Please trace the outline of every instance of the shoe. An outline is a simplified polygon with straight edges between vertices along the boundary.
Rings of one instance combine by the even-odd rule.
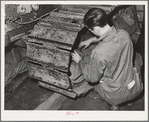
[[[118,106],[117,106],[111,105],[113,106],[109,106],[109,110],[112,111],[119,111],[120,110]]]

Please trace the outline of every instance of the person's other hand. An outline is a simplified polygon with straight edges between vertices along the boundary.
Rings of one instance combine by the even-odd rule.
[[[94,41],[92,40],[98,39],[96,37],[92,37],[92,38],[86,40],[80,43],[79,48],[83,48],[81,49],[83,50],[90,46],[90,44]]]
[[[78,62],[83,59],[82,58],[75,50],[73,54],[72,52],[72,61],[73,59],[76,63],[80,63]]]
[[[91,42],[88,38],[88,40],[86,40],[80,43],[79,48],[82,48],[82,50],[86,49],[88,47],[90,47],[88,46],[92,43]]]

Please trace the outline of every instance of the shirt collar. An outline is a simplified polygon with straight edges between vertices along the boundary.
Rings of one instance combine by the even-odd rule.
[[[113,26],[109,28],[102,36],[98,38],[98,41],[106,42],[109,41],[115,37],[116,31],[115,27]]]

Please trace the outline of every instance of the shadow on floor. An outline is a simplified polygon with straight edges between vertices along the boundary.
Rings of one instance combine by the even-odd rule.
[[[6,105],[5,103],[5,110],[33,110],[40,104],[49,98],[53,93],[52,91],[39,87],[37,81],[33,79],[28,79],[28,80],[7,103]],[[76,99],[68,98],[63,102],[63,106],[58,110],[100,110],[104,111],[108,110],[108,107],[106,103],[100,98],[96,92],[92,91],[90,93],[83,97]],[[133,101],[133,104],[129,106],[130,105],[125,104],[121,105],[120,108],[121,111],[127,111],[125,110],[132,111],[143,111],[144,109],[144,94],[141,94],[138,98]]]
[[[40,104],[50,97],[53,93],[53,92],[46,89],[42,88],[37,85],[38,84],[36,80],[32,79],[29,79],[17,92],[7,103],[6,105],[5,103],[5,110],[32,110],[34,109]]]

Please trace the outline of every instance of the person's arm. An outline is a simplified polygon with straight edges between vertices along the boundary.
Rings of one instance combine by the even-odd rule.
[[[78,64],[79,65],[82,72],[84,76],[86,81],[88,82],[95,83],[99,82],[103,75],[103,71],[105,67],[105,66],[100,60],[100,58],[97,54],[96,52],[93,57],[90,59],[86,59],[91,57],[84,57],[84,59],[80,60]],[[90,60],[90,63],[89,64],[85,62],[87,61],[84,60]]]
[[[97,37],[92,37],[80,43],[79,48],[83,48],[84,49],[88,47],[89,47],[90,44],[96,42],[97,42],[98,37],[97,39]]]

